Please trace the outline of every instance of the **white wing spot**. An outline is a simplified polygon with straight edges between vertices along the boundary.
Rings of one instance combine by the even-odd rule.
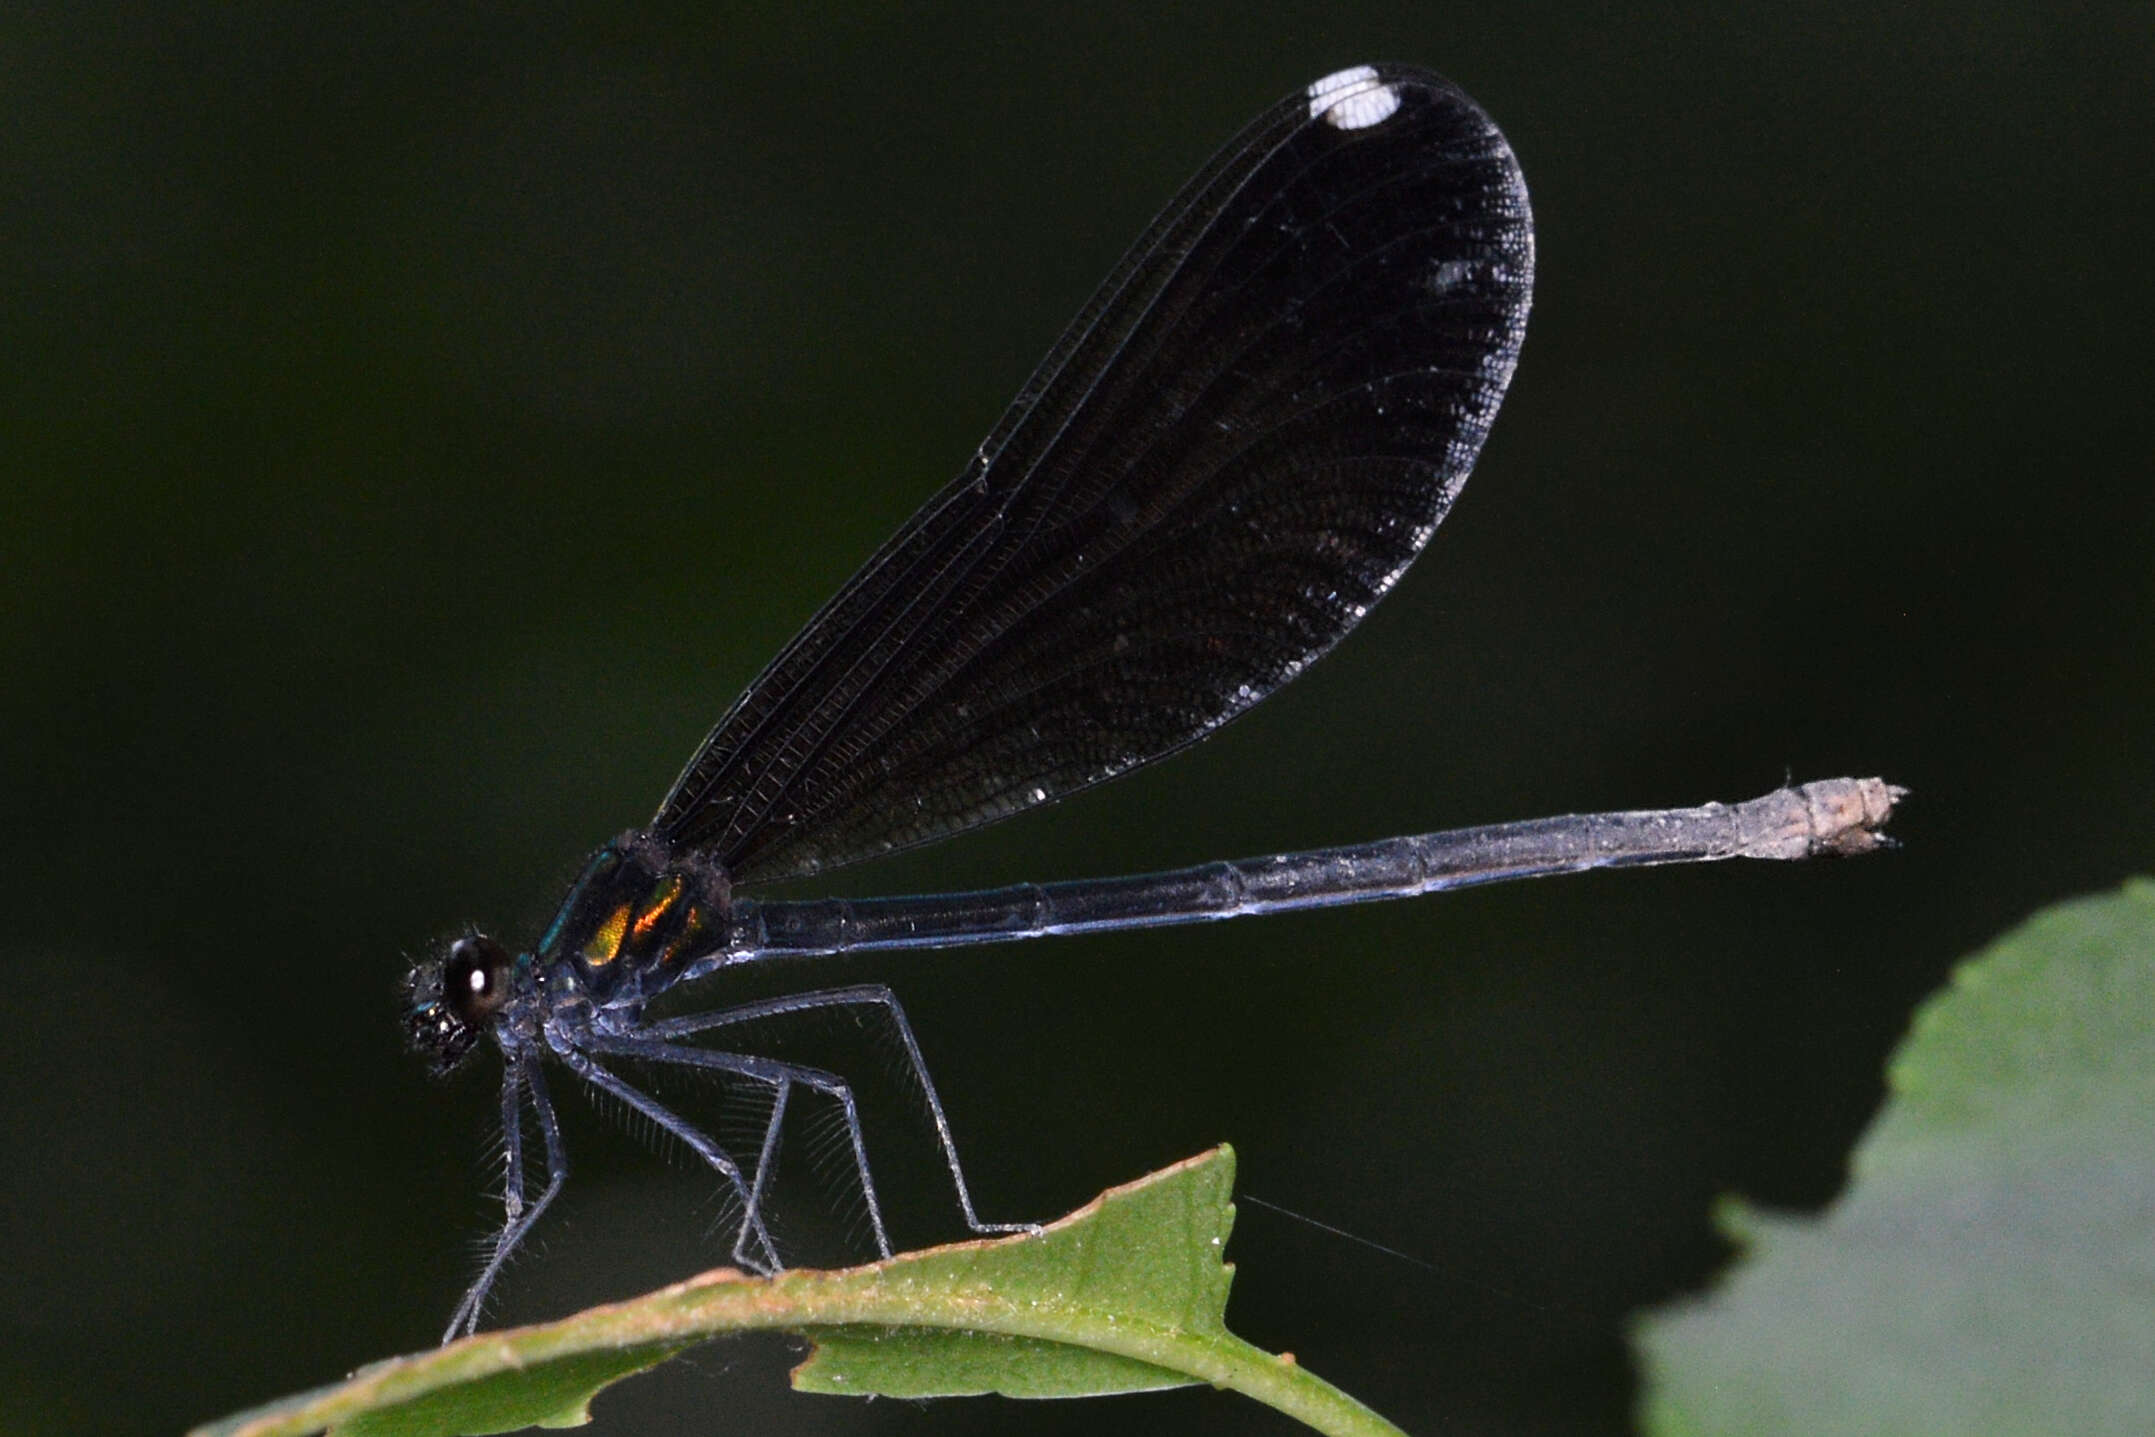
[[[1381,81],[1373,67],[1362,65],[1341,70],[1311,83],[1306,90],[1312,119],[1322,119],[1340,130],[1358,130],[1376,125],[1391,117],[1400,108],[1401,100],[1397,88]]]
[[[1437,263],[1431,274],[1428,287],[1434,293],[1440,295],[1446,294],[1467,284],[1474,278],[1477,267],[1475,262],[1468,260],[1448,260]]]

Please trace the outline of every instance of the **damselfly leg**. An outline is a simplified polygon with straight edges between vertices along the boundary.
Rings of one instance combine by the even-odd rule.
[[[639,1035],[664,1041],[787,1014],[850,1007],[864,1007],[881,1011],[899,1042],[908,1068],[931,1117],[964,1221],[973,1233],[987,1235],[1038,1231],[1037,1223],[988,1223],[978,1217],[949,1121],[908,1018],[892,990],[882,984],[861,984],[779,996],[715,1011],[666,1019],[638,1028]],[[863,1133],[851,1089],[826,1073],[838,1090],[832,1094],[840,1100],[857,1161],[860,1182],[868,1197],[872,1216],[876,1211],[874,1190],[867,1163]],[[881,1219],[876,1217],[877,1233],[881,1239]],[[882,1249],[886,1256],[891,1252],[886,1241]]]
[[[443,1337],[444,1343],[475,1331],[484,1300],[514,1250],[564,1186],[568,1170],[558,1122],[536,1060],[505,1062],[501,1104],[505,1174],[503,1225],[481,1274],[463,1296]],[[521,1105],[527,1095],[541,1134],[547,1164],[547,1182],[536,1201],[525,1206]]]

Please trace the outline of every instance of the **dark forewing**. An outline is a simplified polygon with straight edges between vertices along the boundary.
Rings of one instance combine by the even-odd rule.
[[[793,876],[947,836],[1076,791],[1194,742],[1278,688],[1350,630],[1417,555],[1466,478],[1513,370],[1529,305],[1533,251],[1528,199],[1512,153],[1492,122],[1456,88],[1425,71],[1388,67],[1342,72],[1274,106],[1215,158],[1151,226],[1055,346],[962,474],[918,512],[772,662],[708,737],[664,801],[655,825],[676,844],[713,852],[743,882]]]

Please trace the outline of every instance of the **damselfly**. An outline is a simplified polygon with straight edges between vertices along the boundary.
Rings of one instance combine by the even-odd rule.
[[[1873,778],[1803,784],[1739,805],[1545,819],[1124,877],[874,900],[757,901],[743,891],[949,837],[1103,782],[1204,738],[1296,676],[1355,626],[1402,575],[1444,517],[1481,448],[1520,353],[1535,262],[1529,202],[1513,153],[1489,117],[1449,82],[1415,68],[1358,66],[1321,79],[1258,116],[1161,213],[1063,335],[958,477],[907,522],[755,680],[690,759],[650,823],[599,848],[534,946],[514,952],[484,935],[460,937],[411,976],[410,1036],[445,1069],[490,1036],[504,1057],[505,1220],[447,1335],[473,1330],[503,1264],[564,1185],[568,1164],[544,1069],[551,1062],[677,1137],[724,1180],[739,1208],[733,1260],[765,1273],[783,1264],[765,1210],[788,1099],[806,1091],[837,1105],[878,1250],[892,1251],[852,1089],[832,1071],[705,1045],[712,1034],[808,1009],[872,1009],[892,1025],[925,1098],[964,1220],[977,1233],[1015,1230],[978,1217],[943,1106],[898,1000],[880,983],[825,988],[661,1019],[645,1012],[653,997],[721,970],[780,957],[955,945],[1186,922],[1412,895],[1481,882],[1604,867],[1871,849],[1899,791]],[[755,1150],[734,1151],[618,1072],[624,1063],[701,1070],[768,1089],[771,1100]],[[544,1145],[545,1186],[526,1194],[525,1112]]]

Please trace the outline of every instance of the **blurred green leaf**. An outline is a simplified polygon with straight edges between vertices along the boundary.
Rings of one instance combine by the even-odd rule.
[[[706,1339],[743,1330],[780,1329],[810,1336],[817,1349],[793,1374],[800,1390],[855,1395],[1064,1397],[1209,1383],[1243,1392],[1326,1432],[1395,1433],[1397,1429],[1284,1357],[1266,1353],[1229,1334],[1223,1320],[1231,1273],[1222,1258],[1232,1219],[1233,1152],[1224,1146],[1119,1188],[1036,1234],[931,1249],[840,1272],[795,1271],[760,1280],[724,1268],[631,1301],[598,1307],[556,1323],[479,1335],[436,1351],[375,1364],[350,1379],[200,1428],[193,1437],[276,1437],[325,1431],[371,1437],[449,1437],[583,1422],[598,1390]]]
[[[1642,1414],[1651,1433],[2111,1433],[2155,1431],[2155,882],[2137,879],[2116,893],[2051,907],[1968,962],[1921,1011],[1889,1070],[1890,1100],[1855,1153],[1849,1190],[1819,1219],[1790,1218],[1729,1203],[1723,1225],[1748,1251],[1718,1293],[1647,1317],[1635,1333],[1649,1379]]]

